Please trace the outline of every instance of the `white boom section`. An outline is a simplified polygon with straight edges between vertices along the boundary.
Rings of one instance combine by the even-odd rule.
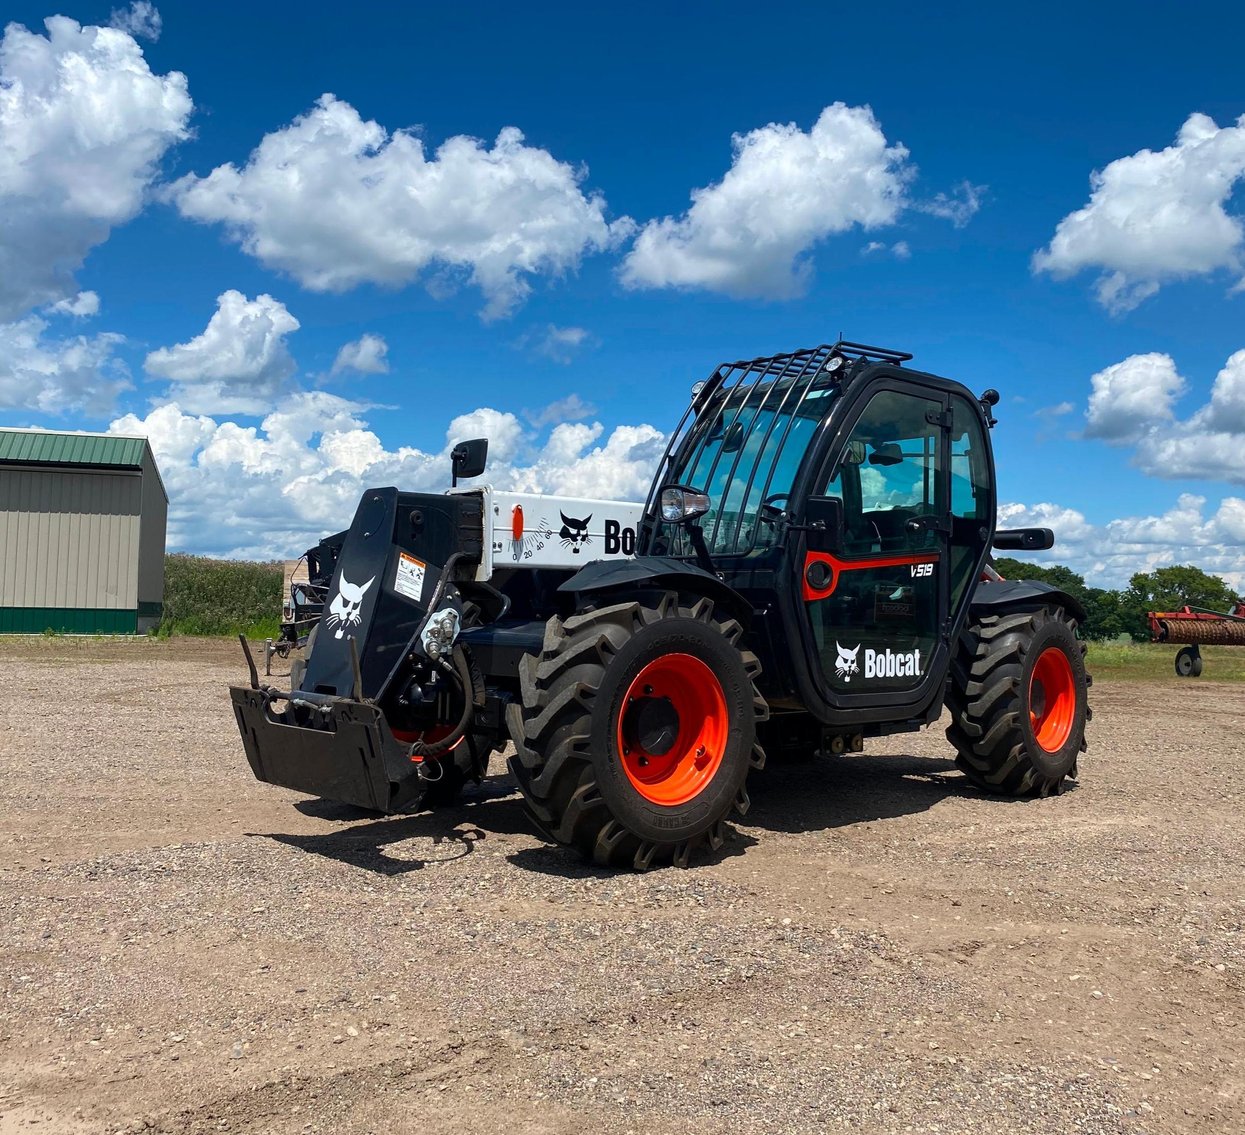
[[[635,555],[637,528],[645,505],[639,503],[497,491],[489,488],[482,489],[484,505],[484,557],[477,577],[488,580],[495,570],[514,567],[543,568],[578,568],[597,559],[627,559]]]

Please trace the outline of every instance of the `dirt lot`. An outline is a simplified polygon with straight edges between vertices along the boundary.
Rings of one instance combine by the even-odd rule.
[[[986,799],[962,785],[939,730],[874,744],[872,755],[772,768],[754,779],[754,808],[716,862],[692,870],[606,877],[530,835],[508,779],[498,778],[453,812],[378,821],[251,781],[223,688],[243,670],[230,644],[0,640],[0,1132],[571,1132],[1239,1132],[1245,1129],[1245,742],[1245,686],[1213,682],[1099,682],[1082,786],[1058,799],[1019,803]]]

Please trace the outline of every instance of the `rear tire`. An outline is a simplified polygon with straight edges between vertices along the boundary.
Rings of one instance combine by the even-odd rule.
[[[520,665],[522,704],[512,704],[508,720],[517,751],[510,765],[520,785],[530,817],[545,834],[600,865],[644,869],[667,861],[686,867],[693,851],[704,844],[715,851],[725,838],[724,822],[733,807],[742,815],[749,805],[744,783],[750,770],[764,766],[764,752],[755,742],[756,722],[768,716],[768,708],[752,682],[761,669],[755,656],[737,646],[743,630],[737,620],[717,611],[709,598],[654,591],[613,598],[607,605],[548,622],[541,656],[527,656]]]
[[[1174,667],[1177,675],[1186,678],[1199,676],[1201,671],[1201,660],[1191,647],[1183,647],[1175,657]]]
[[[970,780],[987,791],[1015,796],[1059,794],[1066,778],[1076,780],[1078,755],[1086,750],[1085,725],[1091,719],[1087,691],[1092,682],[1084,667],[1085,644],[1076,637],[1076,622],[1060,607],[1043,605],[982,617],[962,634],[952,670],[946,702],[953,718],[946,735],[958,752],[956,763]]]

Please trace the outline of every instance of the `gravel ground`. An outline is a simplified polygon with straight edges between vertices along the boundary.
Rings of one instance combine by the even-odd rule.
[[[987,799],[965,787],[939,730],[872,743],[870,755],[773,767],[753,779],[753,810],[711,864],[610,877],[531,836],[508,778],[501,774],[451,812],[381,820],[252,781],[223,689],[243,671],[230,644],[0,640],[0,1132],[186,1132],[647,1132],[1239,1132],[1245,1129],[1245,865],[1240,824],[1245,801],[1245,687],[1213,682],[1099,683],[1083,785],[1059,798],[1026,803]]]

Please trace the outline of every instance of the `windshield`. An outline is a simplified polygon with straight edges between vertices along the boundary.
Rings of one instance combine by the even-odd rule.
[[[734,388],[707,408],[695,424],[674,471],[674,481],[709,493],[711,509],[700,522],[710,551],[719,554],[740,553],[773,545],[778,535],[777,518],[785,508],[806,451],[819,424],[829,413],[839,388],[826,376],[819,375],[762,382]]]

